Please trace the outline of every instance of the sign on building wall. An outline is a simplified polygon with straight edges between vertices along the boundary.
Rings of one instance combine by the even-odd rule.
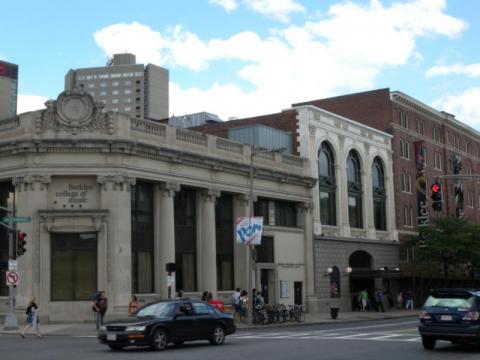
[[[54,177],[50,186],[49,187],[49,207],[55,209],[95,209],[99,208],[100,186],[96,181],[96,177]]]
[[[417,206],[417,226],[425,226],[429,224],[429,216],[426,190],[427,188],[426,182],[427,182],[424,169],[425,169],[426,151],[422,141],[414,142],[415,150],[416,176],[416,180]]]
[[[237,243],[248,245],[261,245],[261,240],[263,228],[263,217],[241,217],[237,218],[236,225],[236,239]]]

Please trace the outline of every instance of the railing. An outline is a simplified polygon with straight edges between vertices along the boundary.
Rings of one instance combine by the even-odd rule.
[[[285,164],[297,167],[303,167],[303,158],[301,158],[297,156],[286,154],[282,154],[282,162]]]
[[[216,148],[223,151],[241,154],[243,153],[243,145],[239,143],[227,140],[221,138],[217,138],[216,144]]]
[[[192,131],[179,128],[177,129],[176,130],[176,138],[177,140],[202,146],[206,147],[207,143],[207,135],[193,131]]]
[[[166,136],[166,125],[149,121],[137,119],[131,119],[131,130],[159,136],[164,137]]]
[[[14,118],[8,119],[0,121],[0,131],[5,131],[17,128],[19,128],[20,124],[18,116]]]

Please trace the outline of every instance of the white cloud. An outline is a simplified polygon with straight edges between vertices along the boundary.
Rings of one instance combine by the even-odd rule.
[[[209,0],[209,2],[215,5],[217,5],[223,8],[224,8],[225,11],[230,12],[236,9],[237,7],[237,5],[236,0]]]
[[[469,77],[480,77],[480,63],[466,65],[459,63],[455,63],[457,64],[447,66],[443,65],[435,66],[427,70],[426,75],[428,77],[443,75],[452,75],[450,74],[459,75],[465,75]]]
[[[45,108],[44,104],[49,98],[41,96],[34,95],[30,95],[18,94],[17,103],[17,113],[20,114],[26,112],[33,111]]]
[[[139,23],[111,25],[94,33],[97,43],[109,55],[127,50],[136,53],[140,62],[150,62],[170,68],[184,67],[192,71],[202,71],[208,68],[214,73],[216,61],[236,61],[240,68],[235,75],[254,86],[254,90],[247,92],[233,82],[238,78],[233,77],[230,83],[214,83],[211,88],[202,90],[193,86],[186,87],[181,84],[171,84],[172,100],[170,108],[177,115],[195,111],[217,112],[224,120],[231,116],[243,117],[278,111],[296,102],[333,95],[339,92],[364,90],[374,86],[378,76],[386,67],[397,67],[422,58],[415,41],[420,37],[444,36],[451,37],[458,36],[466,29],[466,23],[445,13],[445,0],[417,0],[393,4],[387,8],[376,0],[372,0],[369,4],[363,6],[349,2],[335,5],[330,8],[327,16],[317,21],[310,21],[300,26],[288,26],[275,31],[263,38],[251,31],[245,31],[223,39],[203,39],[177,25],[161,33]]]
[[[282,22],[289,22],[289,14],[295,12],[304,12],[307,10],[295,0],[244,0],[245,5],[252,10],[261,14],[269,16],[274,18]]]
[[[432,105],[436,108],[442,109],[447,112],[455,115],[457,119],[477,129],[480,129],[480,87],[472,87],[460,93],[450,94],[436,100]]]

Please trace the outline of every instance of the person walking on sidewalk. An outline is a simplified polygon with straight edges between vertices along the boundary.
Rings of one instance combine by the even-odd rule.
[[[377,305],[376,309],[377,313],[378,311],[385,312],[384,306],[383,301],[384,303],[384,294],[382,289],[376,289],[375,296],[376,303]]]
[[[405,293],[405,298],[406,302],[405,309],[410,309],[412,312],[414,305],[413,298],[413,294],[411,290],[408,290],[406,294]]]
[[[98,331],[103,324],[105,314],[108,308],[108,300],[106,296],[104,291],[101,291],[96,299],[92,308],[92,310],[95,312],[96,328]]]
[[[128,314],[129,316],[133,316],[137,311],[139,307],[139,304],[138,299],[135,294],[131,296],[131,301],[129,302],[128,309]]]
[[[25,337],[26,333],[31,327],[36,333],[38,338],[42,338],[43,337],[40,332],[39,322],[38,315],[38,306],[36,303],[36,299],[34,296],[29,303],[27,307],[26,313],[27,317],[27,324],[20,334],[24,339]]]

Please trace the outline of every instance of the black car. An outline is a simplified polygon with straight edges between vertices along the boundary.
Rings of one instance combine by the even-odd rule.
[[[438,289],[431,292],[422,309],[419,316],[419,323],[418,327],[422,340],[423,347],[429,351],[434,348],[437,340],[447,340],[453,343],[468,342],[480,343],[480,291],[469,289]]]
[[[134,316],[124,320],[110,322],[101,327],[97,336],[99,342],[109,346],[113,350],[120,350],[128,346],[148,346],[154,350],[164,350],[169,342],[179,346],[186,341],[201,340],[209,340],[211,344],[219,345],[223,343],[226,335],[233,334],[236,329],[233,319],[233,314],[223,313],[206,303],[198,300],[183,299],[171,301],[160,301],[148,304],[138,310]]]

